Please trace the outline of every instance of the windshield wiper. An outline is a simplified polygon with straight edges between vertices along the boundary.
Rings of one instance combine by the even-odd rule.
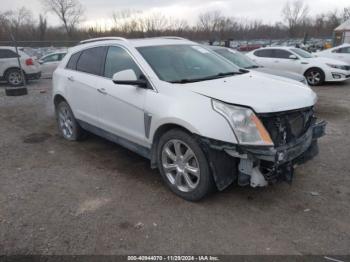
[[[228,72],[224,73],[219,73],[216,75],[201,78],[191,79],[183,79],[172,81],[169,82],[172,83],[181,83],[179,84],[191,83],[203,81],[212,80],[226,77],[227,76],[231,76],[235,75],[242,74],[242,72]]]

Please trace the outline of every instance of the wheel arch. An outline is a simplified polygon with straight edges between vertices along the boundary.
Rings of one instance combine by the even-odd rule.
[[[165,123],[161,125],[155,130],[155,131],[152,138],[151,157],[151,167],[153,168],[157,168],[157,150],[159,141],[161,136],[167,132],[173,129],[180,129],[185,132],[189,134],[189,135],[193,135],[194,133],[187,128],[182,125],[175,123]]]
[[[15,66],[11,67],[10,67],[5,70],[3,76],[6,77],[7,77],[7,75],[9,71],[14,69],[15,70],[20,70],[20,68],[18,67],[13,67]],[[24,69],[22,68],[23,73],[26,75],[26,73]]]
[[[54,95],[54,97],[53,101],[55,108],[56,108],[59,103],[63,101],[67,102],[68,103],[67,99],[64,98],[63,95],[59,94],[58,94]]]
[[[303,75],[306,76],[306,73],[311,70],[314,69],[320,70],[323,74],[325,77],[325,73],[324,70],[320,67],[316,66],[312,66],[308,68],[304,71]]]

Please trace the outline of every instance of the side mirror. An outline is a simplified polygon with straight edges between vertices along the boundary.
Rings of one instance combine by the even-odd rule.
[[[39,65],[40,64],[44,64],[44,61],[42,60],[38,60]]]
[[[133,85],[137,86],[141,88],[146,88],[148,87],[146,79],[137,79],[136,73],[132,69],[128,69],[128,70],[121,71],[114,74],[112,80],[115,84],[126,85]]]
[[[296,60],[299,58],[295,55],[291,55],[290,54],[289,59]]]

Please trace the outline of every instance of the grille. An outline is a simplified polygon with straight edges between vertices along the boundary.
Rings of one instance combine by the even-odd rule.
[[[269,133],[276,147],[277,146],[282,146],[292,142],[304,135],[309,128],[314,118],[314,112],[312,107],[305,109],[294,111],[275,113],[258,115]]]

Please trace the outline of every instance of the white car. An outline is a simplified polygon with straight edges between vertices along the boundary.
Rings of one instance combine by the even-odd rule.
[[[317,99],[316,95],[307,85],[286,79],[271,79],[265,74],[257,72],[241,71],[235,65],[213,52],[204,48],[198,44],[181,38],[165,37],[135,40],[129,40],[121,38],[105,38],[88,40],[71,49],[55,71],[53,77],[53,100],[60,132],[65,139],[72,141],[80,139],[86,130],[119,144],[149,159],[153,168],[158,167],[165,182],[173,192],[187,200],[194,201],[199,200],[214,189],[223,190],[235,181],[242,186],[261,187],[281,181],[292,181],[294,166],[311,159],[317,154],[317,139],[324,135],[326,123],[316,121],[313,109]]]
[[[21,73],[18,61],[18,55],[19,55],[20,63],[26,79],[27,80],[39,79],[41,75],[40,65],[35,61],[35,59],[29,56],[19,48],[17,56],[16,49],[13,47],[0,46],[0,80],[5,81],[12,86],[19,86],[23,84],[22,73]]]
[[[272,69],[266,68],[258,64],[248,57],[240,52],[226,47],[216,46],[209,46],[207,47],[222,56],[228,60],[241,68],[252,70],[272,75],[282,77],[288,78],[302,83],[307,85],[308,84],[306,79],[303,75],[285,71],[283,71],[276,69]]]
[[[304,75],[310,85],[314,86],[323,84],[325,82],[337,82],[344,81],[350,78],[350,64],[337,60],[329,58],[317,57],[301,49],[293,47],[269,47],[255,50],[247,54],[252,59],[259,64],[264,66],[264,67],[292,72]]]
[[[340,60],[348,64],[350,64],[350,44],[344,44],[339,46],[315,53],[316,56],[321,57],[326,57],[334,59]]]
[[[40,58],[38,61],[41,66],[42,78],[51,78],[53,74],[53,73],[59,64],[66,54],[68,52],[64,51],[60,51],[62,52],[56,52],[48,54]]]

